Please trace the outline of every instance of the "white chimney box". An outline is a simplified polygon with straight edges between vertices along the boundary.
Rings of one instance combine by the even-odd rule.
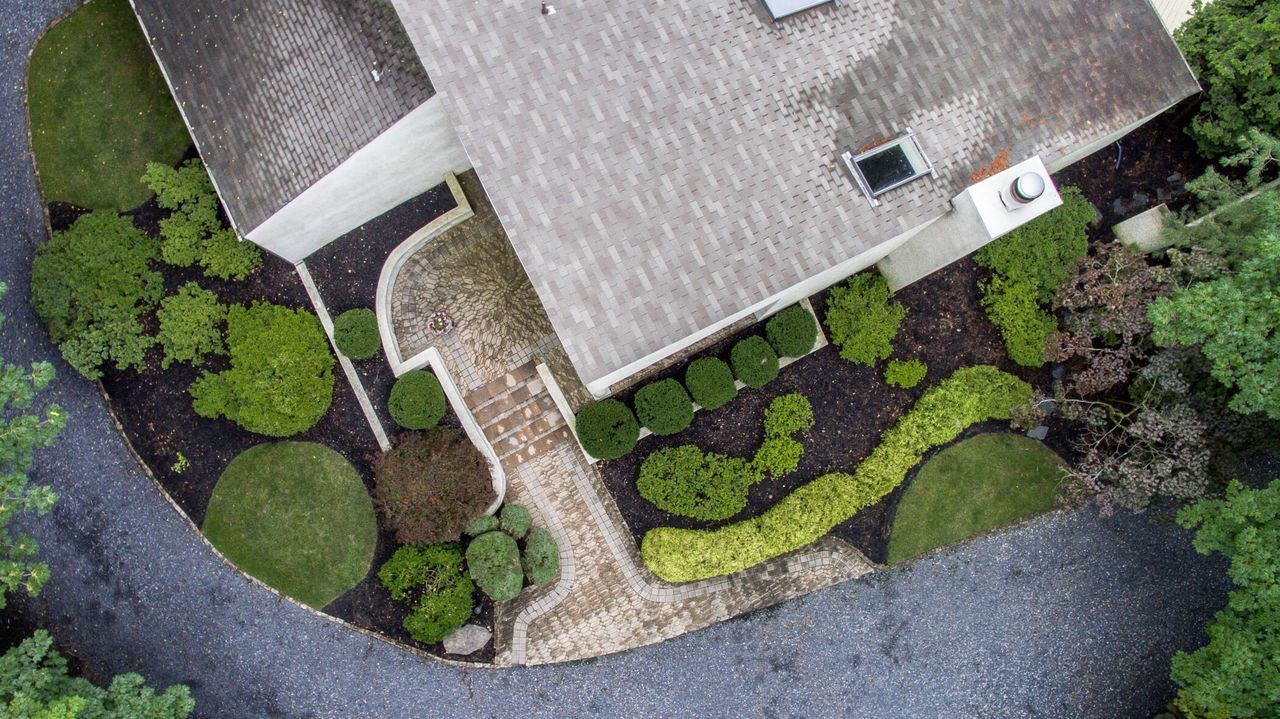
[[[960,196],[968,198],[976,209],[987,232],[993,240],[1064,204],[1046,168],[1038,156],[1033,157],[1008,168],[967,188]],[[1038,175],[1043,179],[1044,187],[1042,194],[1030,201],[1024,201],[1017,197],[1013,190],[1014,183],[1028,173]]]

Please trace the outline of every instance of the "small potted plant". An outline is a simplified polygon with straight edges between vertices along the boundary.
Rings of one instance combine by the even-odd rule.
[[[443,335],[449,332],[453,327],[453,322],[449,315],[443,311],[435,311],[429,317],[427,323],[428,329],[434,334],[439,335]]]

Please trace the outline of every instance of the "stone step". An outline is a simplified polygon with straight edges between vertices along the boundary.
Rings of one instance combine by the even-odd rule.
[[[515,452],[500,456],[500,460],[504,468],[509,472],[514,472],[517,467],[537,456],[545,453],[562,443],[575,441],[570,432],[567,425],[560,425],[523,446]]]
[[[553,416],[562,421],[558,410],[549,396],[543,394],[529,399],[526,403],[510,410],[482,425],[483,430],[487,438],[492,442],[496,442],[518,431],[541,418],[547,416]]]
[[[516,427],[496,439],[491,441],[497,454],[501,457],[517,453],[525,446],[535,442],[547,434],[561,427],[568,427],[558,412],[550,412],[541,415],[531,421]]]
[[[530,362],[515,368],[511,370],[504,375],[473,389],[466,397],[467,404],[475,410],[508,392],[531,380],[539,377],[534,363]]]
[[[536,401],[541,397],[549,397],[544,390],[544,386],[540,379],[532,379],[504,393],[475,404],[471,400],[467,402],[476,420],[483,425],[490,423],[511,412]],[[483,399],[473,395],[471,399],[478,400]]]

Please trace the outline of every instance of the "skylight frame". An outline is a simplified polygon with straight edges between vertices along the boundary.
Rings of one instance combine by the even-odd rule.
[[[761,0],[763,4],[775,22],[818,7],[836,2],[838,0]]]
[[[902,135],[891,141],[857,154],[847,151],[842,154],[842,159],[872,207],[877,207],[881,204],[878,198],[883,195],[926,176],[937,177],[937,172],[911,128],[907,128]],[[896,148],[910,148],[919,159],[922,165],[914,174],[877,190],[873,190],[869,181],[859,166],[859,161],[868,159]],[[917,165],[913,160],[912,153],[906,149],[901,149],[913,168]]]

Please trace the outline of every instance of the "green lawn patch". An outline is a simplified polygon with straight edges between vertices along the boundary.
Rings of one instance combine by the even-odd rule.
[[[1039,442],[1020,435],[1008,434],[980,434],[943,450],[922,467],[901,498],[894,521],[888,547],[888,563],[901,562],[940,547],[1052,508],[1066,465],[1057,454]]]
[[[152,195],[140,181],[148,161],[176,165],[192,142],[127,0],[92,0],[52,27],[37,45],[31,57],[28,92],[33,148],[45,200],[66,202],[91,209],[129,210],[145,202]]]
[[[223,472],[209,502],[203,527],[204,535],[237,567],[285,594],[320,609],[362,580],[370,569],[377,537],[372,501],[355,469],[338,453],[322,445],[308,442],[282,442],[257,445],[238,455]]]

